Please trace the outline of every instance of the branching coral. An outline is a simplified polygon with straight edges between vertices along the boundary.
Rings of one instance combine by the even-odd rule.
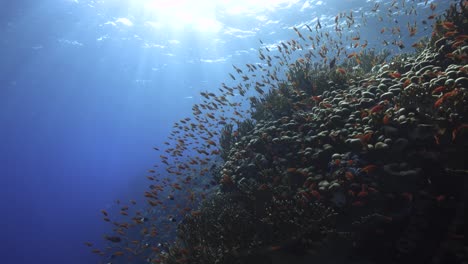
[[[229,155],[229,153],[235,142],[237,142],[241,137],[246,135],[251,132],[255,125],[254,121],[250,119],[245,119],[237,124],[237,130],[234,130],[234,124],[226,124],[221,131],[221,134],[219,142],[221,147],[221,155],[222,159],[226,161]]]
[[[289,96],[289,92],[287,87],[285,85],[279,90],[270,90],[265,96],[265,97],[259,100],[251,100],[251,106],[253,110],[252,114],[252,118],[257,121],[264,120],[275,120],[284,116],[290,115],[293,109],[291,100]]]
[[[232,146],[235,141],[236,140],[234,135],[233,134],[233,128],[234,128],[233,124],[227,124],[222,128],[221,133],[220,139],[219,141],[221,149],[221,158],[226,161]]]
[[[201,264],[212,263],[254,263],[260,259],[267,260],[271,257],[271,252],[281,250],[288,250],[292,248],[299,250],[305,250],[320,246],[328,236],[334,232],[333,227],[334,223],[333,218],[335,214],[332,210],[319,204],[304,203],[300,200],[292,199],[277,199],[268,195],[262,198],[260,196],[252,197],[239,194],[217,194],[203,204],[200,210],[194,212],[179,225],[179,242],[166,257],[165,263],[180,263],[180,259],[187,263]]]

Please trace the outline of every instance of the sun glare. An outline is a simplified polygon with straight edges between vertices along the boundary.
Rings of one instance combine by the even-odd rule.
[[[259,15],[267,11],[271,11],[281,6],[287,6],[297,2],[300,0],[271,0],[267,1],[263,0],[190,0],[142,0],[144,5],[139,1],[132,0],[131,3],[134,5],[139,2],[139,8],[144,8],[144,11],[151,23],[156,24],[175,29],[180,30],[192,29],[203,32],[214,33],[218,32],[224,27],[220,20],[220,16],[229,15],[233,16],[238,15]]]
[[[147,1],[144,7],[145,12],[150,20],[154,23],[178,30],[192,29],[203,32],[210,32],[215,33],[222,29],[222,24],[216,19],[216,5],[212,4],[216,1],[201,0],[197,1],[179,0],[154,0],[150,1]]]

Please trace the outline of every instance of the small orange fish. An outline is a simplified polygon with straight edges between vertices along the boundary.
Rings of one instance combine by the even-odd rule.
[[[124,249],[131,253],[135,253],[135,252],[132,248],[128,247],[125,247]]]
[[[225,174],[221,180],[220,183],[224,185],[230,185],[234,183],[232,179],[229,175]]]
[[[321,102],[322,98],[319,96],[312,96],[311,99],[316,102]]]
[[[445,33],[444,36],[445,37],[447,38],[450,37],[454,36],[459,33],[459,32],[455,30],[456,31],[450,31]]]
[[[367,117],[369,114],[367,111],[362,111],[361,114],[361,118]]]
[[[420,42],[415,42],[417,43],[413,43],[411,46],[411,47],[416,48],[420,48],[425,47],[423,46],[425,45]]]
[[[318,201],[321,197],[321,196],[319,192],[315,190],[312,190],[311,193],[311,195],[317,199]]]
[[[384,107],[382,104],[379,104],[375,106],[370,109],[370,113],[374,113],[382,111]]]
[[[338,67],[337,69],[337,73],[338,71],[339,73],[344,75],[345,73],[346,75],[346,70],[340,67]]]
[[[400,78],[401,76],[401,74],[400,73],[395,71],[395,72],[388,74],[391,76],[389,77],[396,78]]]
[[[455,59],[456,57],[457,56],[453,53],[448,53],[444,56],[447,58]]]
[[[445,29],[450,30],[455,28],[456,27],[454,23],[453,22],[445,21],[441,23],[441,24]]]
[[[465,43],[465,41],[463,40],[458,40],[460,41],[456,41],[450,46],[454,49],[456,49]]]
[[[361,201],[356,201],[352,203],[352,206],[359,207],[365,206],[363,205],[365,204]]]
[[[441,97],[434,103],[434,107],[436,107],[436,108],[440,106],[445,100],[446,99],[450,97],[455,96],[457,93],[458,95],[458,89],[456,89],[452,90],[452,91],[445,94]]]
[[[84,242],[85,245],[89,247],[92,247],[93,245],[93,243],[89,242]]]
[[[216,146],[216,143],[215,142],[211,140],[208,140],[206,141],[208,145]]]
[[[368,165],[362,168],[361,167],[361,171],[368,173],[368,174],[376,170],[378,168],[376,167],[378,166],[374,165],[370,164],[372,165]]]
[[[328,103],[324,103],[323,101],[320,105],[326,108],[331,108],[332,106],[332,104]]]
[[[433,90],[432,93],[433,94],[439,93],[444,91],[446,87],[444,86],[439,86]]]
[[[153,207],[158,205],[160,204],[151,200],[147,200],[148,203]]]
[[[372,134],[374,133],[371,132],[367,133],[363,135],[364,134],[360,134],[356,136],[355,137],[355,138],[359,138],[361,140],[362,144],[367,144],[370,140],[372,136]]]
[[[282,247],[278,245],[279,246],[270,246],[269,250],[272,251],[277,251],[281,249],[282,249]]]
[[[350,181],[352,181],[354,179],[354,175],[350,172],[348,170],[345,174],[346,179]]]
[[[460,35],[456,37],[455,40],[457,41],[464,40],[468,40],[468,35]]]
[[[468,129],[468,124],[463,124],[459,126],[452,131],[452,141],[455,141],[456,137],[461,131],[466,132]]]
[[[201,211],[191,211],[191,215],[194,217],[200,216],[201,215]]]
[[[410,79],[406,79],[403,84],[403,88],[406,88],[411,82],[411,80]]]
[[[390,119],[388,115],[384,115],[383,119],[382,120],[382,121],[384,125],[388,125],[390,123]]]
[[[178,190],[182,190],[182,189],[178,183],[174,183],[173,185],[172,183],[172,187]]]
[[[356,56],[358,54],[355,52],[348,54],[347,58],[351,58]]]
[[[368,196],[368,192],[366,191],[360,191],[357,195],[357,197],[362,198],[364,198]]]

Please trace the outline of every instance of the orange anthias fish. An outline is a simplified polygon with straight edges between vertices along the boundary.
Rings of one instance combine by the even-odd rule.
[[[370,109],[370,113],[376,113],[382,111],[384,107],[382,104],[379,104],[375,106]]]
[[[317,199],[318,201],[321,197],[321,196],[319,192],[315,190],[312,190],[311,193],[311,195]]]
[[[439,86],[433,90],[432,93],[432,94],[436,94],[444,91],[446,88],[445,86]]]
[[[346,75],[346,70],[340,67],[338,67],[336,71],[339,72],[339,73],[344,75],[345,73]]]
[[[357,56],[357,53],[355,52],[351,53],[347,56],[347,58],[351,58]]]
[[[368,165],[362,168],[361,167],[361,171],[368,173],[370,173],[374,171],[378,168],[376,165],[374,165],[370,164],[372,165]]]
[[[385,115],[382,120],[382,121],[384,125],[388,125],[390,123],[390,119],[389,115]]]
[[[355,138],[359,138],[361,140],[362,144],[367,144],[370,140],[373,134],[374,133],[370,132],[365,134],[360,134],[356,136],[355,137]]]
[[[350,172],[348,170],[345,174],[346,179],[350,181],[352,181],[354,179],[354,175]]]
[[[451,37],[456,35],[460,33],[456,30],[453,31],[449,31],[444,34],[444,37]]]
[[[452,131],[452,141],[455,141],[457,135],[461,133],[466,133],[468,130],[468,124],[461,124]]]
[[[452,90],[452,91],[445,94],[441,97],[434,103],[434,107],[436,107],[436,108],[440,106],[446,99],[456,95],[457,93],[458,95],[458,89],[456,89]]]
[[[357,195],[357,197],[362,198],[364,198],[368,196],[368,192],[363,190],[364,191],[360,191]]]
[[[453,22],[445,21],[441,24],[445,29],[449,30],[454,29],[456,27],[454,23]]]
[[[395,72],[389,74],[389,76],[396,79],[396,78],[400,78],[401,76],[401,74],[400,73],[395,71]]]
[[[319,103],[320,101],[321,103],[322,98],[319,96],[313,96],[310,98],[314,101]]]
[[[89,242],[84,242],[85,245],[89,247],[92,247],[93,245],[93,243]]]
[[[410,83],[411,85],[411,80],[410,79],[406,79],[403,84],[403,88],[406,88]]]

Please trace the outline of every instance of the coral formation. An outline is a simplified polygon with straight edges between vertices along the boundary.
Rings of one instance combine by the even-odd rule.
[[[371,49],[348,54],[343,60],[334,56],[327,58],[325,45],[320,54],[325,63],[313,63],[307,55],[290,63],[280,62],[287,67],[284,80],[271,73],[264,80],[264,84],[255,86],[259,96],[249,96],[251,117],[243,117],[236,108],[231,123],[223,116],[219,139],[219,154],[224,160],[212,168],[214,191],[196,208],[189,208],[183,220],[178,223],[178,239],[159,255],[156,263],[284,263],[294,258],[296,263],[460,263],[468,261],[466,246],[462,241],[466,227],[466,218],[463,213],[468,203],[468,155],[468,111],[467,107],[468,69],[466,65],[468,46],[466,1],[460,1],[437,20],[431,40],[419,42],[415,54],[400,54],[388,60],[389,50],[378,53]],[[202,112],[213,107],[209,103],[193,108],[196,115],[215,120],[215,114]],[[289,56],[291,50],[300,49],[300,42],[292,41],[277,47]],[[227,105],[226,97],[202,92],[205,98]],[[226,94],[233,94],[235,89],[244,95],[249,85],[233,88],[225,86]],[[217,146],[210,137],[203,136],[203,147]],[[272,67],[275,61],[260,51],[260,58]],[[215,135],[203,126],[192,125],[192,129],[201,126],[203,135]],[[234,67],[245,81],[249,80],[242,70]],[[192,163],[197,165],[207,161],[193,158]],[[343,16],[347,23],[352,23],[352,16]],[[208,155],[205,149],[197,148],[198,153]],[[255,65],[247,64],[249,70],[257,69]],[[171,182],[172,189],[183,188]],[[271,87],[266,92],[259,87]],[[294,28],[301,39],[306,39]],[[315,29],[322,28],[319,21]],[[409,25],[411,35],[415,30]],[[395,43],[400,49],[403,44]]]

